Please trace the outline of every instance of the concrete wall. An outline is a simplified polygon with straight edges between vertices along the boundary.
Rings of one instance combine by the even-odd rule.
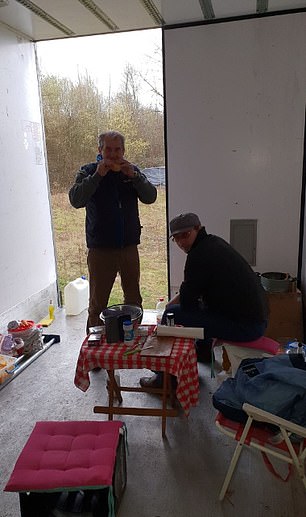
[[[198,213],[208,232],[217,234],[230,241],[230,219],[258,219],[256,272],[283,271],[296,276],[298,263],[300,202],[302,179],[304,120],[306,96],[306,13],[300,14],[166,30],[164,36],[168,163],[169,218],[184,211],[194,211]],[[172,291],[180,284],[185,256],[171,243],[170,254],[170,276]]]
[[[46,166],[44,140],[42,125],[34,45],[0,25],[0,161],[1,165],[0,182],[0,237],[1,243],[0,266],[1,274],[0,329],[11,319],[30,318],[37,320],[47,314],[49,298],[56,300],[56,270],[49,199],[49,192]]]

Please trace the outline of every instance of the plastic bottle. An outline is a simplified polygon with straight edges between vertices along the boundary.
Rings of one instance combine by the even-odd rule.
[[[128,345],[132,345],[134,342],[134,334],[133,323],[129,320],[127,320],[123,322],[124,339],[124,343]]]
[[[85,276],[83,276],[73,281],[69,282],[64,289],[64,300],[66,312],[66,315],[76,315],[80,313],[88,307],[89,297],[89,283]]]
[[[164,297],[160,297],[159,300],[156,305],[156,320],[157,324],[161,324],[161,320],[165,309],[166,307],[166,302]]]
[[[54,301],[50,300],[49,305],[49,318],[52,320],[54,320],[54,316],[55,308],[53,304],[53,302]]]

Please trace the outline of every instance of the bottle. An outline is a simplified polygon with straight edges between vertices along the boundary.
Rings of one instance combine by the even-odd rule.
[[[66,312],[66,315],[76,315],[80,313],[85,309],[88,308],[89,298],[89,283],[85,276],[83,276],[73,281],[69,282],[64,289],[64,300]]]
[[[48,312],[49,310],[49,318],[52,320],[54,320],[54,314],[55,308],[53,304],[53,302],[54,301],[50,300],[49,305]]]
[[[127,320],[123,322],[124,342],[125,344],[130,346],[131,345],[134,343],[134,336],[133,323],[129,320]]]
[[[165,309],[166,307],[166,302],[164,297],[160,297],[159,300],[156,305],[156,320],[157,324],[161,324],[162,317]]]

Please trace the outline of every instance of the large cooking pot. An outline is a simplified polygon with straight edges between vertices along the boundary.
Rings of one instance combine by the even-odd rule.
[[[117,305],[113,305],[108,307],[102,311],[100,315],[100,319],[105,323],[105,319],[108,317],[117,316],[117,317],[122,316],[129,316],[134,326],[141,323],[143,315],[143,309],[135,305],[129,305],[119,304]]]
[[[267,272],[260,275],[262,285],[266,291],[271,292],[289,292],[291,278],[288,273],[274,272]]]

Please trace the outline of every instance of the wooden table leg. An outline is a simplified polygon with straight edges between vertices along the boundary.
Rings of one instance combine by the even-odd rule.
[[[109,420],[113,420],[113,415],[128,415],[151,416],[160,416],[162,419],[162,433],[163,439],[166,435],[166,421],[167,417],[174,417],[178,415],[178,410],[174,408],[174,403],[172,409],[167,407],[167,400],[170,395],[171,397],[171,375],[164,371],[163,380],[163,388],[149,388],[118,386],[114,374],[114,370],[107,370],[109,378],[108,394],[109,398],[109,403],[107,407],[103,406],[94,406],[94,413],[100,413],[107,414]],[[149,393],[162,395],[162,408],[126,407],[118,407],[113,405],[114,399],[114,392],[120,403],[122,402],[121,391],[144,393]]]
[[[115,393],[117,399],[120,404],[121,404],[123,400],[121,394],[120,386],[117,384],[114,372],[114,370],[107,370],[108,375],[109,379],[109,391],[111,388],[111,384],[112,386],[113,394]]]

